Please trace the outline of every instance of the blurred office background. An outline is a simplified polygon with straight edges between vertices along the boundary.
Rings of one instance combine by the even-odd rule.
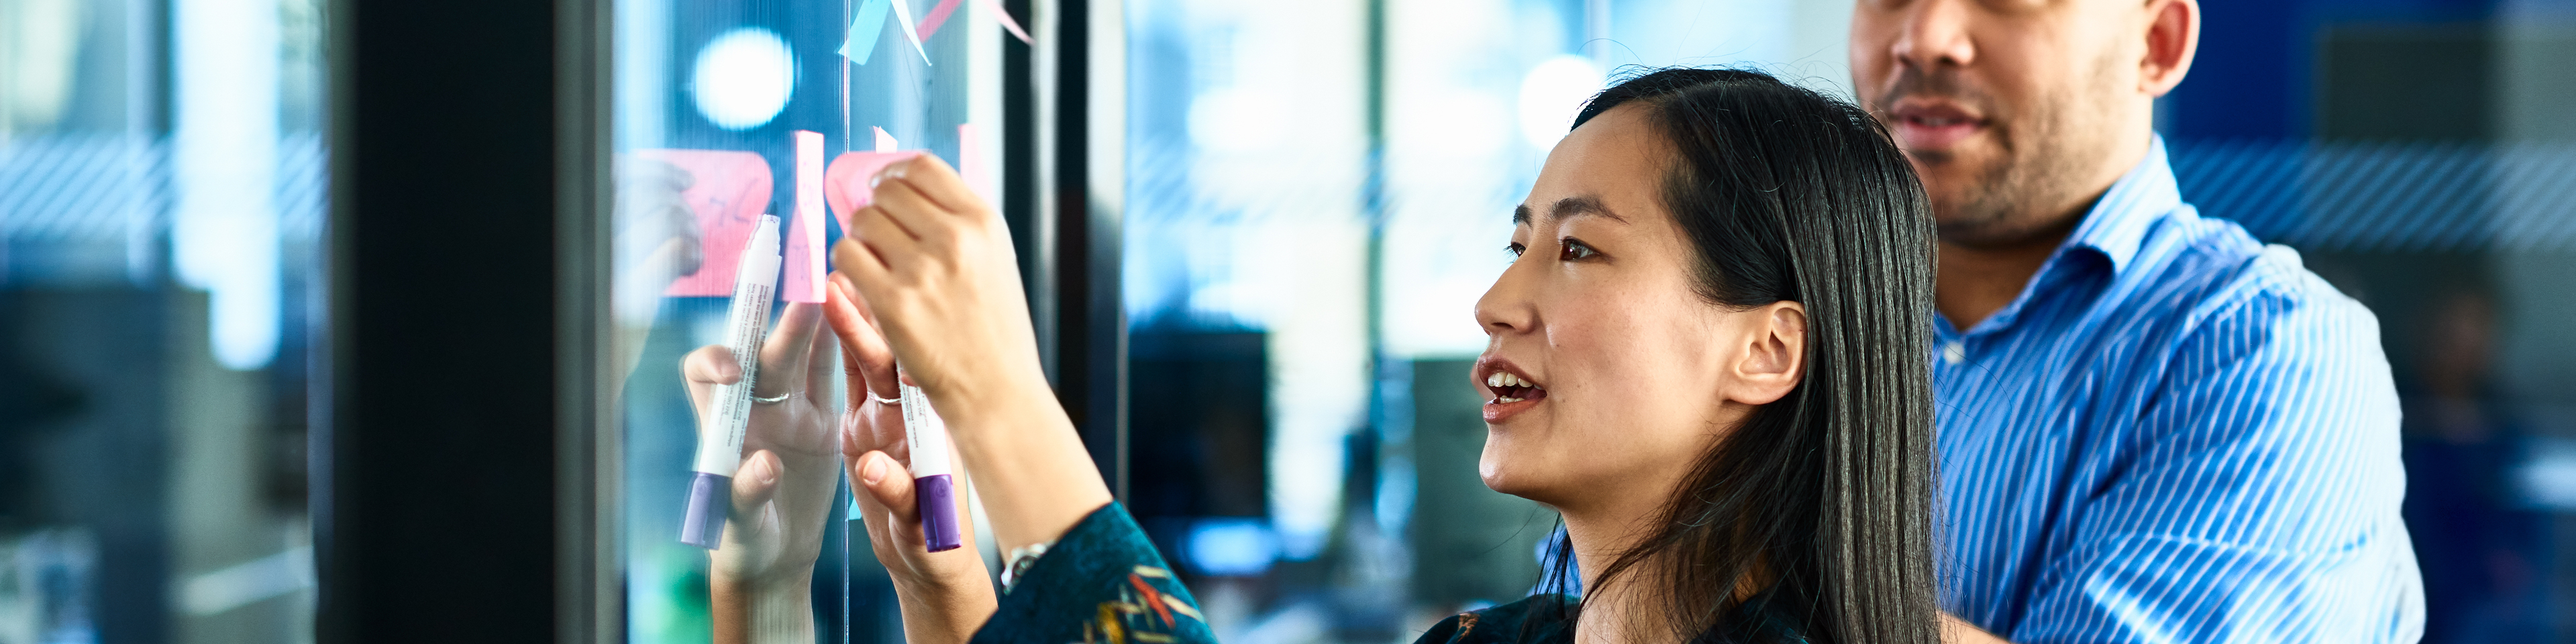
[[[313,600],[305,454],[322,274],[318,269],[324,195],[325,38],[321,0],[0,0],[0,643],[310,641]]]
[[[1544,508],[1484,489],[1474,473],[1483,431],[1465,368],[1484,342],[1469,309],[1507,260],[1508,215],[1582,99],[1629,65],[1750,65],[1848,95],[1847,3],[1827,0],[1130,0],[1113,69],[1125,96],[1115,147],[1114,255],[1085,277],[1115,296],[1126,333],[1126,499],[1230,642],[1403,642],[1447,613],[1524,596],[1538,577],[1535,547],[1556,525]],[[324,0],[0,0],[0,642],[310,641],[313,601],[307,438],[330,429],[316,406],[322,321],[328,6]],[[2303,253],[2310,266],[2377,312],[2405,402],[2409,516],[2427,587],[2428,642],[2570,641],[2575,626],[2576,531],[2576,215],[2576,75],[2576,3],[2568,0],[2286,0],[2209,3],[2197,67],[2157,114],[2188,201]],[[1003,7],[1043,37],[1045,17],[1019,3],[910,2],[913,22],[881,21],[862,64],[847,50],[865,0],[617,0],[613,125],[620,160],[662,160],[617,175],[637,203],[672,198],[653,191],[760,187],[756,212],[793,212],[790,130],[825,134],[830,154],[873,150],[875,131],[955,160],[974,153],[958,125],[976,126],[984,155],[1055,153],[1006,145],[1005,92]],[[641,643],[705,640],[703,558],[672,541],[691,438],[676,356],[715,337],[723,298],[647,286],[614,298],[637,368],[623,378],[620,564],[627,638]],[[862,543],[839,539],[815,585],[828,640],[899,641],[888,594]],[[725,183],[708,158],[670,152],[748,153],[762,180]],[[619,239],[657,224],[620,215]]]

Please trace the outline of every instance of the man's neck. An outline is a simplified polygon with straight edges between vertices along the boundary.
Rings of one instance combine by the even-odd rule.
[[[2073,225],[2062,225],[2011,244],[1967,246],[1945,240],[1940,243],[1936,266],[1935,301],[1940,313],[1961,332],[1969,329],[2012,302],[2072,230]],[[2070,219],[2080,221],[2081,213]]]

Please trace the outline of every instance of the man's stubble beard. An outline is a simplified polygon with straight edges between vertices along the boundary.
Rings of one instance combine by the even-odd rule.
[[[1929,190],[1939,239],[1947,243],[1971,247],[2011,246],[2031,242],[2044,235],[2064,235],[2080,222],[2084,207],[2069,209],[2065,205],[2100,189],[2091,177],[2117,140],[2114,131],[2115,92],[2107,87],[2067,87],[2003,114],[1988,113],[1995,154],[1973,170],[1974,179],[1952,191]],[[1907,88],[1958,88],[1956,78],[1901,80],[1878,109],[1906,95]],[[1906,152],[1922,171],[1933,166],[1972,162],[1949,152]],[[1998,112],[1996,102],[1975,93],[1954,90],[1942,93]],[[2091,77],[2107,83],[2116,78],[2108,67],[2116,52],[2103,56]]]

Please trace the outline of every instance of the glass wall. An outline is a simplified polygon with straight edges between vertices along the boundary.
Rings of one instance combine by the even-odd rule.
[[[627,633],[634,642],[704,642],[710,635],[708,551],[681,541],[699,427],[679,368],[685,353],[723,341],[740,258],[748,253],[779,254],[783,260],[772,320],[793,304],[819,302],[828,246],[842,236],[843,218],[867,193],[866,178],[900,151],[929,151],[959,166],[988,196],[994,194],[1000,131],[1000,40],[1022,27],[994,2],[871,0],[615,0],[614,119],[616,175],[614,308],[623,378],[623,512]],[[865,532],[846,524],[847,489],[836,458],[789,463],[826,467],[822,493],[834,496],[812,582],[817,631],[825,641],[901,641],[890,588],[865,543]],[[777,217],[781,234],[768,247],[747,247],[763,215]],[[838,383],[814,392],[812,402],[836,415],[841,409]],[[837,433],[811,448],[838,454]]]
[[[1276,3],[1205,0],[1139,0],[1128,7],[1128,174],[1122,285],[1130,330],[1131,508],[1199,596],[1221,639],[1231,642],[1407,641],[1450,612],[1519,599],[1538,578],[1537,545],[1556,528],[1554,516],[1534,503],[1486,490],[1475,469],[1485,432],[1467,370],[1485,341],[1471,308],[1508,261],[1509,216],[1580,105],[1616,69],[1628,65],[1755,64],[1846,95],[1846,3],[1472,0]]]
[[[1504,265],[1509,213],[1580,100],[1628,65],[1750,65],[1848,96],[1848,1],[1463,0],[1295,3],[1140,0],[1129,11],[1129,138],[1124,293],[1130,323],[1134,509],[1200,595],[1227,641],[1406,641],[1446,612],[1520,597],[1537,577],[1534,546],[1555,524],[1542,508],[1483,489],[1474,471],[1484,432],[1464,373],[1484,341],[1471,307]],[[2426,581],[2429,642],[2566,641],[2576,630],[2576,514],[2576,337],[2563,329],[2576,313],[2576,212],[2576,129],[2555,110],[2576,97],[2576,5],[2561,0],[2209,3],[2196,67],[2157,112],[2187,201],[2302,253],[2311,268],[2374,309],[2405,400],[2409,520]]]
[[[324,201],[325,21],[320,0],[0,0],[0,642],[310,642],[314,598],[304,454],[316,391]]]

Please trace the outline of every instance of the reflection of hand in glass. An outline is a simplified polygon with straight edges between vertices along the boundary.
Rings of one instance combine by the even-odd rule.
[[[616,193],[613,216],[612,307],[617,334],[614,350],[616,373],[623,377],[635,368],[664,293],[677,278],[696,273],[704,262],[703,233],[693,209],[687,203],[683,193],[695,184],[693,175],[678,166],[659,160],[621,155],[615,168]]]
[[[928,553],[907,464],[910,458],[900,405],[884,403],[898,397],[894,355],[872,323],[872,316],[857,303],[845,281],[836,279],[826,291],[825,314],[837,333],[849,339],[841,344],[848,394],[854,405],[842,438],[851,480],[867,492],[856,495],[874,554],[889,573],[899,594],[907,641],[916,644],[950,644],[966,642],[994,611],[997,602],[983,558],[971,547]],[[973,534],[972,517],[965,507],[968,494],[955,495],[963,533]]]
[[[758,398],[787,397],[782,402],[754,403],[743,445],[746,456],[732,480],[732,508],[719,549],[711,553],[710,582],[717,642],[813,641],[809,583],[836,494],[841,442],[834,429],[837,416],[826,393],[837,343],[831,334],[816,333],[822,322],[821,308],[813,304],[790,304],[761,348],[753,395]],[[701,424],[708,423],[718,385],[738,382],[742,375],[728,348],[712,344],[689,353],[682,366],[690,398]]]
[[[692,173],[665,161],[641,158],[622,158],[616,168],[615,239],[621,289],[631,274],[640,283],[652,284],[643,300],[653,299],[676,277],[694,274],[704,261],[702,229],[683,193],[696,183]]]

